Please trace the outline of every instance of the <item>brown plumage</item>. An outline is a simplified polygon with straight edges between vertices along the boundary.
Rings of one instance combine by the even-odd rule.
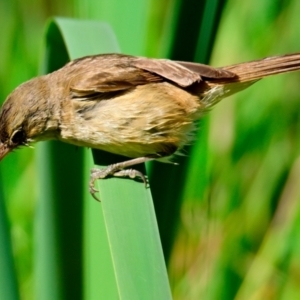
[[[108,54],[85,57],[72,61],[62,68],[50,74],[38,77],[22,84],[11,93],[1,108],[0,117],[0,159],[17,147],[41,140],[56,139],[72,144],[100,149],[135,159],[92,173],[91,192],[95,192],[92,186],[95,179],[104,178],[109,175],[122,176],[144,176],[135,170],[123,170],[123,168],[151,159],[160,159],[170,156],[192,140],[196,121],[211,107],[225,97],[247,87],[263,77],[300,69],[300,54],[293,54],[268,58],[221,68],[215,68],[201,64],[160,59],[151,59],[118,54]]]

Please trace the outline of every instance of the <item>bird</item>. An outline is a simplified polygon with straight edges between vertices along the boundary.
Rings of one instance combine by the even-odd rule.
[[[243,90],[264,77],[300,69],[300,53],[281,55],[217,68],[199,63],[141,57],[113,53],[82,57],[71,61],[61,68],[51,73],[34,78],[20,85],[8,95],[0,110],[0,161],[13,150],[23,146],[28,146],[35,142],[54,139],[79,146],[98,149],[125,156],[128,160],[110,165],[103,169],[92,169],[89,186],[90,193],[96,199],[95,180],[115,176],[135,178],[139,177],[146,183],[145,175],[131,167],[137,164],[152,160],[166,162],[194,139],[197,121],[216,104],[226,97]]]

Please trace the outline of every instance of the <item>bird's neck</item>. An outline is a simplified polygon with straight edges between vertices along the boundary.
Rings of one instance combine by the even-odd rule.
[[[50,80],[49,79],[49,75],[45,75],[32,80],[27,84],[33,84],[39,88],[31,89],[37,91],[33,98],[38,99],[39,105],[39,113],[32,120],[31,128],[33,132],[31,133],[34,141],[47,140],[52,139],[56,139],[59,134],[60,114],[60,103],[59,99],[54,99],[57,101],[53,101],[54,94],[56,87],[56,83]]]

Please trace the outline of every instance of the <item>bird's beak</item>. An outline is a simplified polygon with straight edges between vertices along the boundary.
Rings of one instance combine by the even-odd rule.
[[[7,146],[6,144],[0,143],[0,162],[12,149]]]

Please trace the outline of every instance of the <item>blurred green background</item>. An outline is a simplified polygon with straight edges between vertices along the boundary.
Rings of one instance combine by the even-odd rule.
[[[292,73],[269,78],[257,83],[249,89],[218,104],[200,126],[199,138],[204,131],[207,135],[205,163],[198,155],[204,145],[198,141],[192,149],[184,191],[177,233],[168,266],[169,274],[174,299],[297,299],[300,294],[300,201],[300,131],[299,111],[300,103],[300,73]],[[0,53],[0,98],[4,100],[11,90],[22,82],[38,74],[43,48],[45,27],[50,16],[62,16],[98,19],[109,22],[115,31],[123,53],[164,58],[168,56],[168,45],[173,38],[171,17],[176,9],[176,1],[136,1],[136,5],[145,6],[145,14],[131,16],[141,21],[141,27],[132,27],[129,16],[132,12],[115,13],[118,9],[117,1],[61,1],[14,0],[0,2],[0,26],[1,30]],[[300,2],[295,0],[276,1],[272,0],[243,2],[236,0],[228,0],[223,11],[210,63],[215,67],[280,54],[300,51],[300,26],[299,22]],[[22,299],[33,299],[34,282],[33,263],[34,250],[33,239],[33,224],[37,184],[35,151],[29,148],[17,151],[1,162],[1,180],[10,226],[16,270]],[[205,189],[198,190],[199,182],[205,183]]]

